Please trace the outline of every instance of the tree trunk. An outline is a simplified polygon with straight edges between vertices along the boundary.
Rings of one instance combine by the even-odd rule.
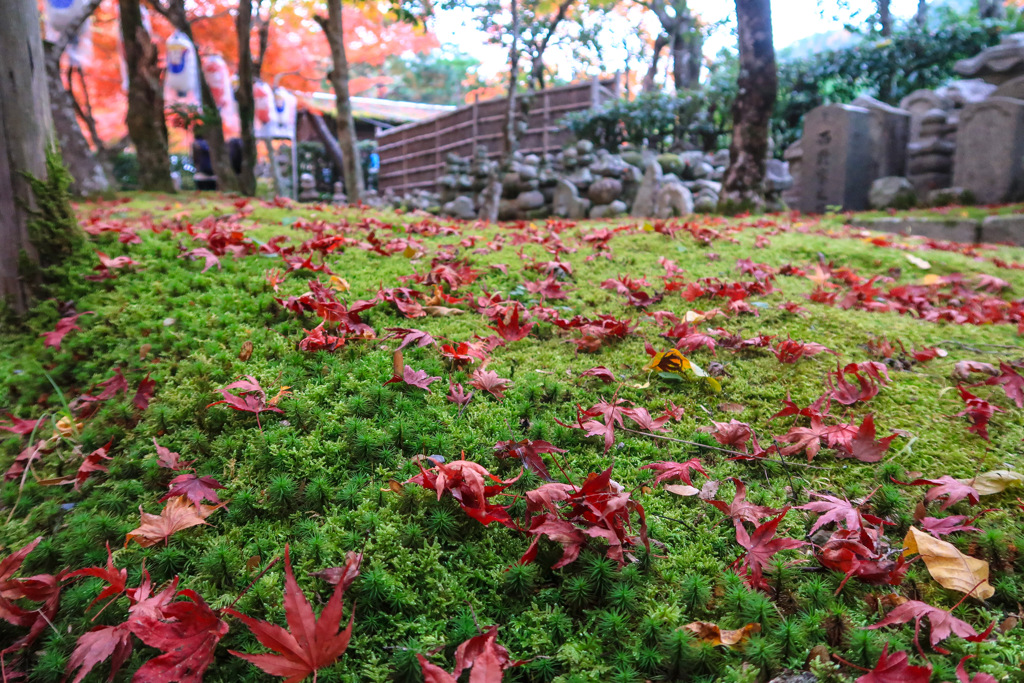
[[[54,59],[48,54],[46,60],[47,83],[52,118],[62,157],[74,181],[71,190],[76,194],[84,196],[108,191],[110,186],[104,170],[89,145],[77,120],[75,103],[73,95],[64,85],[60,72],[59,56]]]
[[[517,107],[517,87],[519,55],[519,11],[518,0],[511,0],[511,25],[512,41],[510,49],[510,67],[505,124],[502,166],[506,168],[511,165],[512,158],[518,146],[517,123],[516,111]]]
[[[222,120],[217,105],[202,68],[202,59],[196,50],[203,115],[203,124],[199,132],[203,134],[209,148],[211,163],[218,182],[218,188],[223,191],[238,191],[238,180],[230,163],[230,157],[224,137]],[[149,5],[168,20],[175,29],[185,34],[194,46],[195,40],[185,6],[185,0],[171,0],[167,6],[162,6],[158,0],[149,0]]]
[[[878,0],[878,12],[879,22],[881,26],[881,35],[885,37],[891,36],[893,27],[890,6],[892,0]]]
[[[18,266],[23,253],[33,261],[38,257],[29,239],[28,226],[28,209],[34,205],[33,192],[23,173],[28,173],[38,177],[46,176],[46,151],[51,142],[52,127],[38,11],[36,0],[4,0],[0,5],[0,100],[0,295],[15,312],[25,312],[30,299],[29,284]]]
[[[331,159],[332,163],[339,169],[343,169],[345,156],[335,136],[332,135],[323,116],[316,112],[306,112],[306,115],[310,117],[313,129],[324,145],[327,154]]]
[[[700,52],[702,48],[702,39],[698,30],[691,21],[680,21],[676,29],[672,44],[671,51],[673,62],[673,76],[674,86],[677,93],[697,87],[699,83],[700,65]]]
[[[330,47],[333,65],[329,77],[336,95],[337,117],[337,138],[343,155],[342,174],[349,203],[357,203],[361,201],[364,186],[361,165],[357,150],[355,125],[349,91],[349,72],[343,36],[342,0],[327,0],[328,18],[316,17],[324,32]]]
[[[918,0],[918,5],[914,20],[917,26],[921,28],[925,27],[927,22],[928,6],[928,0]]]
[[[1005,7],[1002,0],[978,0],[978,7],[979,17],[986,19],[1000,19],[1005,18]]]
[[[659,64],[661,53],[670,41],[669,37],[665,34],[661,32],[656,39],[653,48],[653,53],[650,66],[643,80],[641,89],[642,93],[653,93],[658,90],[655,81],[659,68]]]
[[[254,70],[251,47],[252,7],[252,0],[240,0],[236,23],[238,42],[238,78],[237,101],[240,123],[240,134],[242,145],[241,171],[238,178],[240,192],[246,196],[255,196],[256,188],[255,166],[257,151],[254,124],[255,109],[253,88]]]
[[[756,203],[763,189],[771,117],[777,94],[778,84],[772,32],[770,0],[736,0],[740,70],[738,81],[738,94],[733,107],[733,134],[730,149],[731,162],[723,181],[723,202]]]
[[[167,130],[164,114],[163,88],[159,70],[157,48],[144,28],[139,0],[119,0],[121,29],[128,77],[128,107],[126,123],[137,154],[140,190],[170,192],[174,190],[170,170]]]

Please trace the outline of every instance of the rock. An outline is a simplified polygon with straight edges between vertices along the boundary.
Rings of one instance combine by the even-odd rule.
[[[818,679],[814,674],[807,672],[789,672],[781,675],[769,681],[769,683],[817,683]]]
[[[468,196],[463,195],[443,205],[442,212],[447,215],[460,219],[466,220],[470,220],[477,217],[477,213],[474,207],[473,199]]]
[[[898,208],[905,209],[915,205],[917,200],[917,194],[913,185],[905,177],[888,176],[876,180],[872,183],[869,193],[869,205],[874,209]]]
[[[518,212],[517,203],[515,199],[504,199],[504,198],[499,201],[498,208],[498,220],[504,221],[509,220],[513,220],[517,218]]]
[[[683,164],[679,156],[680,155],[667,153],[658,156],[656,160],[664,172],[674,174],[681,175],[683,170]]]
[[[518,167],[518,174],[521,180],[526,181],[536,180],[538,177],[538,169],[536,165],[523,164]]]
[[[1015,245],[1024,245],[1024,215],[997,215],[985,217],[981,225],[980,241],[990,243],[1007,243]]]
[[[643,153],[635,150],[630,150],[621,153],[621,157],[624,162],[632,166],[639,167],[644,165]]]
[[[604,177],[591,184],[588,191],[588,195],[591,201],[596,205],[607,205],[618,199],[622,195],[623,185],[621,181],[614,178]]]
[[[620,199],[625,202],[628,206],[632,206],[635,200],[638,190],[643,178],[643,174],[638,167],[626,165],[622,173],[621,177],[623,185],[623,191]]]
[[[335,182],[333,187],[332,204],[339,205],[343,205],[347,203],[347,198],[343,190],[343,184],[340,182]]]
[[[705,161],[703,153],[698,151],[691,151],[679,154],[680,165],[679,176],[685,180],[695,180],[709,176],[714,171],[714,167]]]
[[[782,161],[775,159],[769,159],[766,163],[765,189],[769,192],[780,193],[792,188],[794,184],[794,178],[790,175],[788,162]]]
[[[929,206],[940,207],[955,205],[969,205],[974,203],[971,193],[963,188],[957,187],[950,187],[931,190],[927,195],[927,202]]]
[[[555,185],[552,200],[552,211],[553,215],[564,218],[577,219],[582,218],[585,214],[584,206],[577,189],[575,185],[567,180],[559,179]]]
[[[662,171],[657,161],[651,161],[647,165],[632,206],[631,215],[635,217],[652,217],[654,214],[656,195],[661,183]]]
[[[714,167],[728,167],[730,164],[730,153],[729,149],[719,149],[713,156],[711,162]]]
[[[587,154],[591,154],[594,150],[594,142],[587,140],[579,140],[576,144],[576,151],[581,155]]]
[[[619,200],[616,200],[608,204],[593,206],[589,212],[589,218],[596,219],[609,218],[625,214],[627,207],[625,203]]]
[[[908,175],[915,175],[929,173],[951,173],[953,163],[953,159],[951,155],[938,153],[939,154],[921,154],[913,156],[908,165]]]
[[[670,182],[662,184],[656,195],[655,206],[655,218],[664,219],[692,214],[694,210],[694,203],[692,193],[683,186],[681,182]]]
[[[526,189],[518,173],[507,173],[502,177],[503,196],[508,199],[514,199],[521,192]]]
[[[583,190],[589,187],[594,180],[589,168],[583,167],[577,169],[575,172],[568,176],[568,180],[576,185],[578,189]]]
[[[949,172],[943,173],[930,173],[913,175],[908,178],[914,187],[916,192],[919,197],[927,196],[931,192],[939,189],[948,188],[953,184],[953,177]]]
[[[478,218],[485,221],[492,222],[497,221],[499,212],[499,206],[502,194],[502,186],[500,182],[495,179],[487,183],[484,189],[480,195],[480,205],[478,214]]]
[[[545,203],[543,194],[537,190],[528,190],[520,194],[516,200],[516,206],[521,211],[527,211],[543,207]]]
[[[597,175],[608,177],[620,177],[626,166],[625,162],[618,155],[613,155],[605,150],[599,150],[597,154],[597,159],[591,167],[591,172]]]
[[[718,196],[721,192],[722,186],[721,182],[704,179],[693,181],[693,184],[697,191],[707,190]]]

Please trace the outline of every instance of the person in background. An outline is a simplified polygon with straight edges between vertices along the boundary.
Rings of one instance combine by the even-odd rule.
[[[211,157],[208,143],[202,135],[196,135],[192,148],[193,165],[195,166],[194,180],[196,189],[202,191],[217,190],[217,179],[213,170]]]
[[[372,190],[375,192],[378,190],[378,181],[380,166],[380,157],[375,149],[370,151],[367,164],[366,183],[367,189]]]

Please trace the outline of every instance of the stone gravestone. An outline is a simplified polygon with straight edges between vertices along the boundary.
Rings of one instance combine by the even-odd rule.
[[[953,184],[971,192],[981,205],[1013,201],[1024,196],[1024,100],[999,97],[992,97],[984,101],[967,106],[961,115],[954,166]]]
[[[870,96],[862,95],[852,101],[852,105],[868,109],[871,117],[870,130],[872,163],[869,172],[871,180],[886,177],[897,177],[905,175],[906,169],[911,117],[909,112],[886,104]]]
[[[909,134],[911,142],[921,137],[921,131],[922,121],[928,113],[935,109],[947,110],[952,108],[952,103],[932,90],[918,90],[911,93],[901,100],[899,105],[900,109],[910,112],[910,129]]]
[[[806,115],[802,140],[803,157],[800,170],[801,186],[800,210],[806,213],[822,213],[832,206],[841,206],[848,210],[865,210],[868,206],[868,192],[873,179],[870,175],[871,159],[870,130],[871,115],[868,109],[847,105],[825,105],[814,109]]]

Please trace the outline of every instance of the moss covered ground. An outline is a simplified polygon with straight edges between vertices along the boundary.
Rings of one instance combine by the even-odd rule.
[[[319,672],[319,681],[421,681],[417,652],[451,670],[455,646],[488,624],[500,624],[498,641],[526,665],[506,671],[505,681],[766,680],[787,670],[812,670],[823,680],[852,680],[863,673],[813,649],[871,669],[885,645],[933,668],[932,681],[952,681],[961,656],[977,655],[966,667],[1002,680],[1022,680],[1024,628],[1012,626],[1024,597],[1024,518],[1013,490],[927,514],[981,516],[976,530],[945,537],[963,552],[989,562],[995,595],[983,601],[941,587],[918,560],[898,587],[851,580],[837,593],[843,574],[821,568],[810,545],[780,553],[766,570],[768,590],[752,588],[730,568],[742,552],[730,519],[703,501],[654,487],[647,463],[699,458],[711,479],[723,482],[716,498],[731,501],[734,476],[747,482],[751,502],[776,508],[806,504],[812,490],[847,497],[883,519],[896,554],[926,490],[893,482],[1024,468],[1022,413],[997,385],[969,389],[1001,409],[989,422],[989,441],[972,432],[951,372],[958,361],[1015,362],[1024,357],[1017,323],[960,324],[810,301],[812,277],[775,274],[771,293],[748,296],[749,312],[730,313],[723,298],[686,300],[677,289],[644,310],[599,283],[618,276],[647,277],[649,294],[665,290],[659,257],[676,261],[680,284],[711,276],[725,282],[751,282],[736,264],[745,258],[778,270],[789,264],[814,277],[816,265],[832,263],[830,284],[841,298],[850,290],[840,268],[891,287],[931,281],[948,293],[957,273],[978,292],[978,276],[1001,278],[1010,286],[991,295],[1012,303],[1024,291],[1023,248],[958,248],[848,230],[839,217],[700,218],[676,231],[634,220],[489,226],[364,210],[250,203],[230,199],[133,195],[126,199],[77,207],[95,250],[137,261],[105,280],[76,282],[74,310],[88,312],[56,351],[42,339],[68,310],[66,302],[41,301],[20,326],[0,332],[0,410],[24,418],[55,416],[121,368],[130,390],[105,401],[27,475],[2,482],[0,558],[42,535],[21,576],[105,564],[107,542],[134,586],[144,567],[158,584],[176,577],[210,603],[284,625],[282,565],[259,574],[289,543],[300,586],[326,601],[331,587],[308,573],[341,564],[349,550],[363,553],[362,573],[345,597],[356,609],[352,643],[338,663]],[[450,380],[468,387],[473,367],[454,369],[433,346],[404,349],[404,364],[441,378],[428,392],[389,380],[397,341],[384,339],[387,327],[421,328],[443,344],[492,335],[488,320],[461,301],[462,315],[409,319],[384,302],[360,314],[378,338],[349,340],[334,352],[299,350],[298,344],[320,320],[283,309],[274,299],[302,295],[322,272],[289,272],[276,296],[264,272],[286,266],[276,253],[223,254],[220,269],[178,257],[183,250],[209,246],[203,238],[214,224],[243,230],[246,244],[265,245],[278,234],[298,246],[318,220],[352,240],[324,261],[350,287],[340,301],[372,300],[381,287],[432,287],[399,278],[427,273],[439,252],[457,253],[480,277],[450,294],[464,298],[499,292],[531,309],[542,301],[523,284],[545,276],[525,266],[550,260],[554,234],[573,273],[560,272],[568,298],[543,302],[564,318],[605,314],[634,321],[637,331],[587,354],[568,340],[580,336],[534,317],[531,335],[492,350],[487,369],[513,381],[502,400],[478,390],[464,410],[445,399]],[[652,313],[712,310],[726,311],[699,326],[744,336],[771,335],[827,345],[842,364],[879,359],[866,345],[881,336],[911,348],[938,347],[948,354],[924,363],[890,361],[891,382],[869,401],[832,406],[832,423],[875,418],[879,437],[897,433],[881,463],[842,459],[825,447],[809,465],[803,454],[752,461],[730,460],[709,433],[714,422],[743,421],[766,447],[803,418],[772,418],[788,395],[802,408],[823,394],[838,359],[829,352],[781,365],[769,351],[696,350],[687,357],[718,376],[721,392],[689,375],[681,382],[648,370],[645,342],[662,352],[673,345]],[[577,482],[606,469],[645,510],[652,547],[632,546],[623,567],[605,556],[606,544],[592,539],[573,564],[551,570],[562,550],[544,538],[535,564],[516,566],[532,538],[524,532],[473,520],[452,499],[404,482],[419,472],[415,455],[471,460],[506,480],[519,474],[519,461],[494,457],[497,441],[544,439],[567,453],[547,462],[555,480]],[[154,439],[225,485],[226,509],[150,548],[124,542],[143,512],[159,513],[171,473],[157,465]],[[88,611],[103,583],[87,578],[66,583],[55,620],[26,655],[29,681],[61,681],[77,638],[94,626],[124,621],[126,602]],[[994,620],[998,626],[984,643],[952,637],[941,644],[950,654],[914,645],[914,624],[874,630],[881,595],[892,593],[931,603],[983,630]],[[690,444],[619,429],[607,454],[602,440],[572,428],[577,410],[616,397],[658,414],[673,403],[684,411],[662,434]],[[264,651],[239,621],[228,618],[231,628],[218,647],[206,681],[272,680],[227,650]],[[253,415],[214,405],[220,389],[250,374],[272,395],[288,386],[277,413]],[[762,631],[733,648],[704,643],[682,626],[698,620],[734,629],[756,622]],[[46,482],[75,472],[78,458],[110,442],[110,461],[76,490]],[[790,509],[777,535],[804,540],[817,515]],[[383,242],[409,238],[418,246],[386,256],[358,247],[372,231]],[[0,436],[0,471],[7,470],[31,437]],[[158,652],[139,643],[118,678],[124,679]],[[156,385],[145,411],[133,407],[134,389],[147,374]],[[545,483],[528,470],[506,492],[522,494]],[[602,365],[616,376],[608,385],[581,372]],[[605,254],[583,237],[611,229]],[[0,644],[25,632],[0,620]],[[511,517],[524,520],[524,499],[509,496]],[[106,678],[109,665],[101,663],[87,680]],[[422,232],[431,223],[450,228],[432,237]],[[803,312],[778,307],[796,301]]]

